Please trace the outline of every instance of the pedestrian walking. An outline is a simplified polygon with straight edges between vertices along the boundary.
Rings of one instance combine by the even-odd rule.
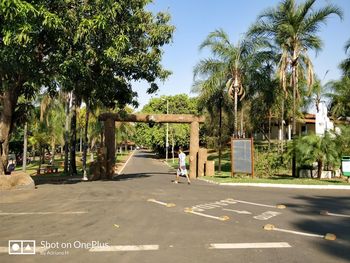
[[[187,179],[187,183],[190,184],[191,182],[188,175],[186,167],[186,155],[183,151],[183,149],[180,145],[179,149],[178,160],[178,167],[176,175],[176,179],[174,182],[174,183],[178,183],[179,182],[179,178],[180,176],[188,178]]]

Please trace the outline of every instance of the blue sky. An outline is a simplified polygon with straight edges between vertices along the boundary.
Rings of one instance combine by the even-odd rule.
[[[172,71],[173,74],[164,82],[159,82],[160,89],[156,94],[150,95],[146,93],[147,88],[147,84],[141,82],[133,84],[133,89],[138,92],[139,96],[140,109],[153,97],[158,97],[162,95],[172,95],[184,93],[194,96],[196,95],[190,92],[193,81],[193,69],[200,59],[209,56],[207,52],[198,50],[198,48],[208,34],[216,29],[221,28],[229,34],[231,41],[237,43],[248,29],[251,24],[255,22],[258,15],[267,8],[276,6],[279,1],[275,0],[155,0],[148,8],[154,12],[161,11],[166,11],[170,13],[171,17],[171,22],[176,28],[172,43],[164,47],[164,53],[162,63],[165,68]],[[322,25],[320,30],[319,35],[323,41],[323,50],[316,55],[312,52],[310,52],[317,76],[326,82],[333,79],[338,79],[341,73],[338,67],[340,61],[346,57],[344,50],[345,43],[350,37],[350,0],[318,0],[316,6],[323,6],[328,3],[334,4],[343,9],[345,19],[341,20],[335,16],[331,16],[327,21],[327,25]],[[324,76],[327,70],[329,71],[325,77]]]

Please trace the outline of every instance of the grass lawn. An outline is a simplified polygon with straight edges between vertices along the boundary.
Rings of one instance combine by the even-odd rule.
[[[260,183],[283,184],[290,184],[313,185],[342,185],[342,184],[346,185],[350,185],[346,180],[346,178],[322,179],[300,178],[296,178],[289,176],[273,176],[266,178],[257,178],[259,177],[252,178],[251,176],[237,175],[231,179],[231,175],[229,174],[222,173],[222,175],[216,175],[212,177],[201,177],[201,178],[219,183]]]
[[[54,163],[58,168],[58,173],[43,174],[37,175],[37,170],[39,166],[39,157],[37,156],[35,161],[33,161],[29,164],[27,164],[26,171],[29,175],[34,176],[40,176],[40,178],[62,177],[67,176],[63,171],[64,169],[64,156],[62,159],[60,154],[56,154]],[[78,175],[76,176],[81,176],[83,175],[82,170],[82,160],[81,162],[82,153],[78,152],[76,154],[76,162]],[[130,152],[130,151],[125,152],[124,150],[122,153],[116,153],[116,162],[124,162],[128,156]],[[88,169],[91,162],[90,154],[88,154],[87,161],[87,163]],[[22,165],[17,165],[15,169],[15,171],[21,171],[22,169]],[[43,165],[47,165],[50,162],[47,160],[45,160],[45,164],[41,164]],[[94,155],[94,159],[96,160],[96,152]]]
[[[221,174],[218,174],[218,152],[208,150],[208,160],[212,160],[215,161],[215,176],[211,177],[206,176],[201,178],[215,182],[220,183],[260,183],[283,184],[290,184],[313,185],[350,185],[347,181],[346,177],[327,179],[299,178],[295,178],[291,176],[291,171],[283,167],[278,168],[273,170],[273,174],[266,176],[261,175],[267,173],[264,171],[260,171],[264,166],[259,165],[257,162],[263,162],[264,160],[261,154],[259,157],[255,156],[255,172],[256,176],[252,179],[251,175],[237,174],[233,177],[231,177],[231,167],[230,154],[229,150],[224,150],[222,154],[221,169]],[[172,167],[176,169],[178,166],[176,158],[174,164],[170,158],[167,163]],[[188,155],[187,157],[187,167],[188,165]]]

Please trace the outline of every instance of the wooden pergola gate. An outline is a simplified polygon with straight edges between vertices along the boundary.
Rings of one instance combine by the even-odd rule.
[[[190,170],[189,174],[190,178],[197,178],[197,157],[199,149],[199,123],[203,123],[205,119],[203,116],[199,116],[187,114],[128,114],[108,113],[104,113],[99,116],[99,121],[104,121],[104,132],[106,152],[106,165],[105,169],[107,178],[112,178],[114,174],[115,160],[115,121],[124,122],[134,122],[157,123],[190,123],[190,151],[189,156],[190,166]]]

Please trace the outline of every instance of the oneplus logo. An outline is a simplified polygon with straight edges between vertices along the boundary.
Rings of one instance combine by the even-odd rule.
[[[8,253],[11,255],[31,255],[35,254],[35,240],[9,240]]]

